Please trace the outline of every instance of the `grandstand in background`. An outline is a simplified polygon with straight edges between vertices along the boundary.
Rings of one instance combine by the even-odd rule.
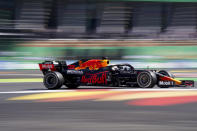
[[[191,2],[164,2],[157,0],[157,2],[129,1],[118,0],[114,1],[102,0],[0,0],[0,38],[15,38],[13,37],[22,38],[51,38],[55,39],[78,38],[98,39],[113,38],[144,39],[195,39],[197,35],[197,3]]]

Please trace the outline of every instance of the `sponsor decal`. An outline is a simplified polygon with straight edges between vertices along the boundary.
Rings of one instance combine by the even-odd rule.
[[[159,85],[173,85],[173,81],[159,81]]]
[[[183,83],[179,80],[177,80],[173,78],[166,76],[161,76],[160,79],[162,81],[172,81],[176,83],[177,85],[181,85],[179,84]]]
[[[105,72],[101,72],[93,74],[87,74],[82,76],[81,82],[84,83],[100,84],[107,84],[107,79],[106,81],[107,72],[109,71],[103,71]]]
[[[75,69],[75,65],[68,65],[68,69]]]
[[[70,70],[67,70],[67,74],[80,75],[84,74],[83,73],[83,71]]]
[[[50,69],[54,71],[55,71],[55,68],[53,64],[39,64],[40,70],[46,69]]]
[[[103,61],[99,60],[90,60],[88,61],[83,63],[82,61],[79,61],[79,67],[75,68],[77,70],[89,68],[89,70],[97,70],[102,67],[103,67],[101,63]]]

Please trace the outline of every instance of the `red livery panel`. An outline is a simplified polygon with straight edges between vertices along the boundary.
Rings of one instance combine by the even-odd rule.
[[[68,65],[68,69],[75,69],[75,65]]]
[[[107,79],[106,81],[107,76],[106,78],[107,74],[108,71],[103,71],[105,72],[101,72],[92,74],[88,73],[88,74],[82,76],[81,82],[84,83],[101,84],[107,84]]]
[[[98,70],[99,68],[106,67],[108,64],[109,63],[108,60],[103,60],[91,59],[93,60],[88,60],[84,62],[80,61],[79,62],[79,66],[74,69],[79,70],[89,68],[89,70]]]
[[[55,71],[56,70],[54,66],[54,64],[39,64],[40,70],[46,69],[50,69],[51,71]]]

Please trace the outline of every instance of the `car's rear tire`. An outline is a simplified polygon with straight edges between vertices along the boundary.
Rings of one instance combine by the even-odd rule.
[[[64,78],[62,74],[58,72],[48,72],[48,74],[47,72],[45,76],[44,74],[44,77],[43,82],[46,88],[53,90],[54,89],[58,89],[62,87],[60,86],[62,86],[64,82]]]
[[[157,78],[155,73],[150,71],[142,71],[144,72],[140,72],[137,77],[137,83],[139,87],[144,88],[153,88],[157,82]]]
[[[158,73],[163,75],[166,76],[173,78],[174,78],[174,75],[169,72],[165,70],[160,70]],[[162,85],[156,84],[159,86],[157,87],[164,88],[169,88],[171,86],[166,85]]]

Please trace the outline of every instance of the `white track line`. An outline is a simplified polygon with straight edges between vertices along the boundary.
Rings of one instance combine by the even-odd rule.
[[[136,89],[106,89],[107,92],[107,90],[110,91],[197,91],[197,90],[196,88],[180,89],[171,88],[167,89],[158,89],[160,88],[156,89],[146,89],[138,88]],[[72,92],[77,91],[77,89],[75,90],[44,90],[28,91],[14,91],[4,92],[0,92],[0,94],[22,94],[31,93],[29,94],[34,93],[45,93],[60,92]],[[92,90],[93,92],[93,89]]]
[[[109,90],[116,91],[191,91],[192,90],[197,91],[197,88],[186,88],[188,89],[182,88],[171,88],[165,89],[159,88],[145,89],[140,88],[137,88],[133,89],[111,89]]]
[[[0,74],[0,76],[43,76],[43,74]]]
[[[12,84],[15,83],[13,84],[22,83],[42,83],[40,82],[34,81],[32,82],[0,82],[0,84]],[[27,77],[27,79],[28,79],[28,78]]]
[[[14,91],[4,92],[0,92],[0,94],[19,94],[32,93],[44,93],[57,92],[71,92],[76,90],[37,90],[35,91]]]

